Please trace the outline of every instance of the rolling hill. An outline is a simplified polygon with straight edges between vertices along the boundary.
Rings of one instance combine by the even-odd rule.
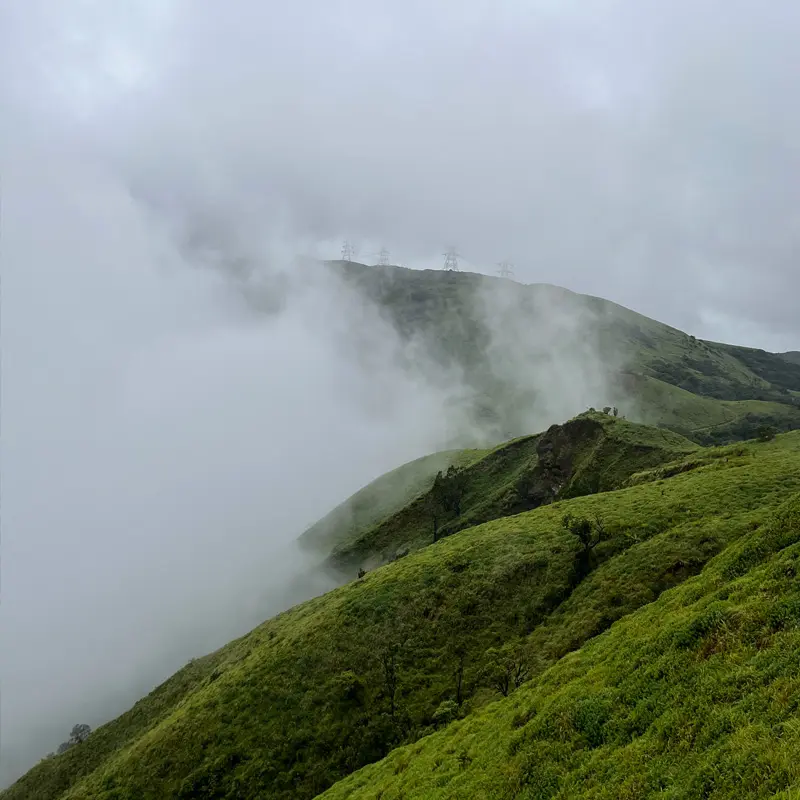
[[[720,445],[757,436],[763,427],[784,431],[800,428],[800,364],[788,363],[792,354],[773,354],[760,350],[706,342],[606,300],[574,293],[548,284],[524,286],[506,280],[470,273],[410,270],[398,267],[370,267],[350,262],[328,262],[330,266],[370,302],[376,304],[399,333],[408,340],[421,336],[427,350],[444,367],[456,364],[468,378],[475,393],[475,417],[495,423],[492,430],[509,438],[531,433],[518,407],[537,402],[523,381],[498,380],[492,373],[492,338],[494,334],[485,307],[500,308],[516,320],[515,328],[522,329],[554,305],[568,318],[581,320],[577,335],[593,332],[606,359],[608,383],[614,384],[609,398],[632,420],[673,431],[701,445]],[[482,451],[453,451],[405,464],[346,501],[301,537],[301,544],[328,552],[336,548],[334,561],[347,560],[354,546],[344,548],[343,539],[356,540],[382,516],[384,531],[394,523],[388,504],[394,502],[394,512],[418,498],[404,513],[415,514],[438,470],[449,467],[448,458],[470,459]],[[536,370],[539,353],[529,350],[514,366]],[[380,510],[364,524],[359,523],[365,507]],[[397,491],[413,475],[413,490]],[[524,442],[513,449],[525,450]],[[503,395],[496,403],[494,393]]]
[[[665,786],[677,797],[702,784],[710,797],[725,797],[731,783],[768,769],[770,790],[800,786],[790,759],[796,618],[797,499],[800,488],[800,432],[719,448],[701,448],[677,435],[590,412],[548,433],[530,437],[461,463],[477,502],[463,502],[462,516],[481,512],[470,527],[454,528],[435,543],[419,541],[413,523],[401,538],[417,547],[327,594],[291,609],[211,655],[191,663],[127,712],[60,756],[46,759],[1,796],[8,798],[311,798],[329,790],[329,797],[456,797],[573,796],[576,785],[588,796],[645,796],[653,785]],[[523,513],[504,507],[505,487],[520,487],[520,451],[537,444],[536,465],[567,476],[559,495]],[[761,748],[771,725],[784,725],[784,739]],[[523,481],[526,496],[543,482]]]
[[[587,382],[585,394],[593,399],[568,413],[578,413],[587,407],[618,406],[629,419],[670,428],[702,444],[719,444],[755,436],[759,427],[770,424],[782,431],[800,427],[800,361],[792,356],[705,341],[604,299],[579,294],[548,284],[523,285],[504,279],[469,273],[368,266],[347,262],[329,262],[328,266],[369,303],[374,304],[405,340],[421,342],[437,369],[457,368],[472,391],[472,415],[486,426],[490,440],[498,441],[530,433],[534,410],[546,393],[540,384],[567,371],[572,382]]]
[[[781,354],[783,358],[795,364],[800,364],[800,351],[792,351]]]
[[[693,452],[697,446],[673,432],[637,425],[603,413],[588,413],[563,425],[555,425],[543,433],[512,440],[480,455],[466,450],[460,459],[461,467],[429,478],[424,489],[409,500],[402,508],[356,533],[335,525],[336,516],[325,518],[333,523],[328,529],[332,565],[344,571],[381,564],[475,525],[524,512],[559,500],[618,488],[634,473]]]
[[[397,800],[401,798],[646,798],[794,798],[800,790],[800,704],[798,679],[800,664],[800,495],[796,494],[760,524],[754,519],[751,531],[710,560],[702,572],[624,618],[511,695],[415,745],[397,749],[383,761],[343,780],[321,796],[326,800]]]
[[[610,302],[545,285],[524,286],[478,275],[328,264],[407,341],[422,346],[421,369],[431,381],[457,372],[471,391],[468,409],[485,440],[417,459],[377,478],[308,529],[299,541],[337,575],[340,587],[295,606],[213,653],[195,659],[123,714],[59,756],[46,758],[0,795],[4,800],[148,800],[158,798],[312,798],[390,800],[425,798],[674,798],[793,797],[800,793],[800,682],[800,589],[800,358],[698,340]],[[531,428],[552,390],[535,382],[560,379],[582,383],[600,411],[581,409],[568,421]]]

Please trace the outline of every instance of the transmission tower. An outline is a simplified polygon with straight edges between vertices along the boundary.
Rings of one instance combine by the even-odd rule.
[[[497,265],[498,267],[498,276],[505,278],[512,278],[514,274],[514,266],[512,262],[506,260],[501,262]]]
[[[342,260],[346,262],[351,262],[353,258],[353,247],[349,241],[345,240],[342,246],[341,254]]]
[[[379,256],[379,266],[390,266],[390,254],[387,248],[383,247],[380,251]]]
[[[458,254],[455,248],[450,248],[447,253],[444,254],[445,259],[443,269],[447,271],[459,271],[458,260]]]

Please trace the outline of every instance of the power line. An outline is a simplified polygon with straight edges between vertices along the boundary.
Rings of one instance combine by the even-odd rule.
[[[498,263],[498,276],[505,278],[512,278],[514,274],[514,266],[512,262],[506,260]]]
[[[458,259],[459,257],[456,248],[452,247],[444,254],[445,259],[443,269],[447,271],[459,271]]]

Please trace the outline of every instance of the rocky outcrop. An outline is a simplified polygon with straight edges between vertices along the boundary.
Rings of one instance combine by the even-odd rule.
[[[517,488],[520,505],[519,511],[528,510],[557,500],[569,485],[572,479],[576,457],[603,434],[603,426],[594,419],[582,417],[570,421],[562,425],[553,425],[540,437],[536,447],[537,463],[522,476]]]

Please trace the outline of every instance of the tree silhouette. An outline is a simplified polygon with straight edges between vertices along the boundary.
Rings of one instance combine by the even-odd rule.
[[[576,517],[571,514],[566,514],[562,519],[562,525],[567,531],[577,538],[581,545],[576,558],[577,573],[576,577],[579,582],[592,570],[592,552],[598,544],[608,538],[602,519],[598,516],[593,521],[586,518]]]

